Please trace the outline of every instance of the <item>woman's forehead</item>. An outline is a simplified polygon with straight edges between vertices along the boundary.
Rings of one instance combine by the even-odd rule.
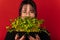
[[[28,9],[26,8],[33,9],[33,7],[29,4],[24,4],[26,5],[23,5],[22,9]]]

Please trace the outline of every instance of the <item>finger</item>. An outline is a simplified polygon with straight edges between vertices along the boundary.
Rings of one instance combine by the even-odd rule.
[[[24,34],[19,40],[24,40],[25,38]]]
[[[15,40],[18,40],[19,39],[19,35],[17,33],[15,36]]]
[[[31,36],[29,36],[29,40],[35,40],[35,38]]]
[[[40,38],[37,34],[36,36],[36,40],[40,40]]]

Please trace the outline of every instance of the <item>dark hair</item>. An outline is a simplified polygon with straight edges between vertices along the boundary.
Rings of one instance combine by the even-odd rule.
[[[21,12],[23,5],[28,4],[30,4],[34,9],[35,13],[35,17],[37,17],[36,5],[34,1],[30,0],[23,0],[20,6],[19,11],[19,16],[21,16]]]

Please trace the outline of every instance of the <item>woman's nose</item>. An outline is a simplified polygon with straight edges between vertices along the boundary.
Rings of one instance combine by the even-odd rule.
[[[25,15],[28,17],[29,15],[30,14]]]
[[[26,12],[26,16],[29,17],[30,15],[29,11],[27,14]]]

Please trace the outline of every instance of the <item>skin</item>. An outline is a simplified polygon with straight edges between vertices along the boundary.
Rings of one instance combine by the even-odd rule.
[[[29,17],[34,18],[35,16],[35,12],[33,8],[30,4],[25,4],[22,8],[21,14],[21,18],[24,19],[25,17]],[[24,40],[25,38],[24,34],[20,39],[19,36],[20,35],[16,34],[15,39],[16,40]],[[31,36],[29,36],[29,40],[40,40],[40,38],[37,34],[35,37],[37,38],[35,38]]]
[[[34,18],[35,16],[35,12],[33,8],[30,4],[26,4],[22,7],[21,16],[24,20],[25,17],[29,17]]]

